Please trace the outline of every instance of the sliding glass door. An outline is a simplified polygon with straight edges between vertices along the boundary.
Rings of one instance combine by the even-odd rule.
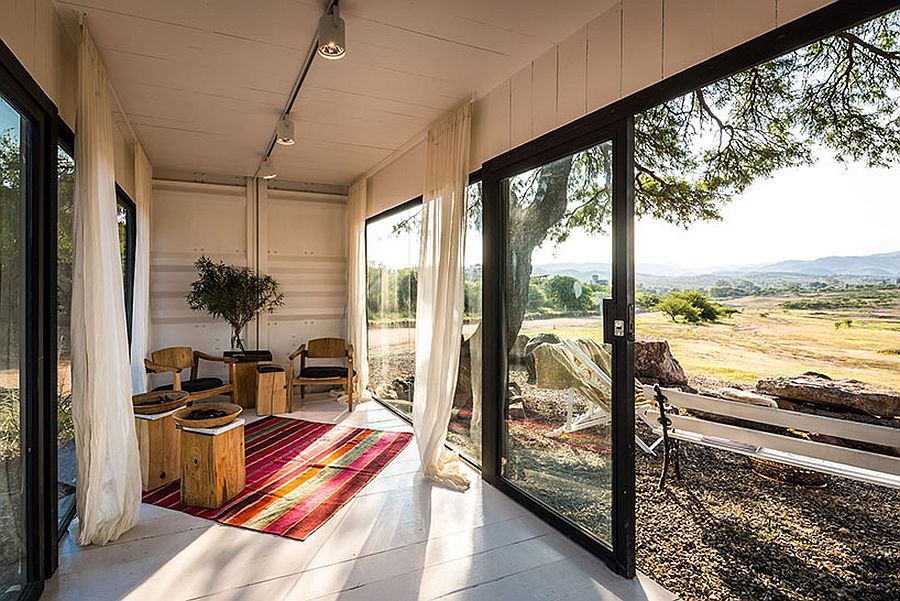
[[[494,261],[485,277],[485,324],[491,302],[497,326],[491,330],[485,353],[492,347],[502,349],[498,362],[485,367],[484,380],[493,378],[499,406],[487,409],[495,418],[493,443],[498,460],[485,462],[499,486],[605,556],[624,574],[633,573],[633,299],[632,214],[629,165],[631,131],[630,120],[607,130],[521,155],[523,159],[488,164],[484,178],[485,191],[491,185],[497,199],[485,202],[485,229],[492,228],[498,253],[485,253],[486,268]]]

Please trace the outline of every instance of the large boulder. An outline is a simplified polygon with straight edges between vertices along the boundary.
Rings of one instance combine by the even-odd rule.
[[[635,341],[635,377],[645,384],[657,384],[668,387],[682,387],[688,384],[687,378],[682,368],[671,352],[667,341],[662,340],[658,341]]]
[[[790,400],[803,402],[819,406],[866,413],[874,416],[890,418],[900,416],[900,392],[892,389],[849,379],[834,380],[825,375],[813,372],[807,372],[801,375],[789,377],[767,378],[759,380],[756,387],[758,392]]]
[[[525,367],[526,348],[531,339],[527,335],[519,334],[516,339],[509,353],[509,363],[510,367]]]
[[[535,349],[542,344],[556,344],[561,341],[557,335],[550,333],[540,333],[526,343],[524,350],[524,364],[528,373],[528,382],[532,384],[536,383],[536,373],[535,362],[533,354]]]

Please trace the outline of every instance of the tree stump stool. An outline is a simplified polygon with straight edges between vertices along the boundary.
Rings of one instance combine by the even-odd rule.
[[[244,420],[239,418],[228,424],[215,428],[181,428],[181,500],[185,505],[209,508],[218,508],[241,492],[245,486]]]
[[[264,416],[289,412],[286,391],[286,373],[282,367],[275,365],[260,365],[257,370],[256,412],[258,416]]]
[[[175,481],[181,477],[181,439],[172,415],[179,409],[177,408],[166,412],[149,415],[135,414],[135,426],[138,442],[141,470],[142,490],[146,492]]]

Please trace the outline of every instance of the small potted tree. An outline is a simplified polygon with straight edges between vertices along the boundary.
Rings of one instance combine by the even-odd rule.
[[[192,289],[186,298],[188,306],[195,311],[205,311],[214,317],[223,319],[232,327],[231,345],[233,351],[245,352],[241,334],[246,325],[259,314],[263,312],[272,313],[276,307],[283,305],[284,296],[280,291],[278,282],[271,275],[258,275],[251,268],[227,265],[223,262],[215,262],[202,255],[195,263],[198,273],[198,278],[192,285]]]

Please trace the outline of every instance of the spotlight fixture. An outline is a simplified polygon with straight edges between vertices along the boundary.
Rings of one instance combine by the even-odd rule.
[[[325,59],[336,60],[343,58],[346,52],[345,35],[345,25],[344,20],[340,18],[338,4],[336,1],[330,12],[320,17],[318,31],[318,54]]]
[[[272,160],[269,158],[265,158],[262,162],[259,169],[259,177],[268,180],[273,179],[277,177]]]
[[[279,122],[277,129],[276,140],[277,143],[283,145],[292,145],[295,143],[294,134],[294,124],[289,116],[284,116]]]

